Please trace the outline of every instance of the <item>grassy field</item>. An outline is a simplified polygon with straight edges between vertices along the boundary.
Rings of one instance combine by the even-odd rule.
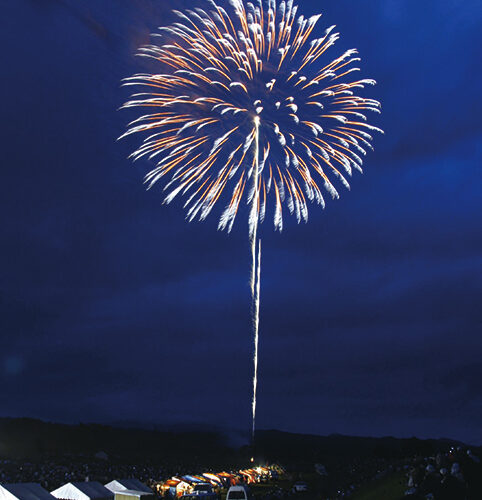
[[[383,478],[368,484],[364,486],[351,497],[354,500],[399,500],[404,497],[404,492],[406,489],[406,480],[403,472],[395,473]]]

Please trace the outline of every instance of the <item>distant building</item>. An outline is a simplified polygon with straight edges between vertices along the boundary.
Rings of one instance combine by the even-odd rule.
[[[155,496],[153,491],[143,483],[136,479],[119,479],[106,484],[105,487],[115,495],[115,500],[154,500]]]
[[[114,493],[105,487],[101,483],[94,481],[90,482],[70,482],[51,492],[54,497],[60,500],[114,500]]]
[[[0,500],[57,500],[50,493],[37,483],[12,483],[8,484],[0,484]]]

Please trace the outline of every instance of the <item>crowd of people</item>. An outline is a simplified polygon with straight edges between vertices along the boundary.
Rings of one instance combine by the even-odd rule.
[[[388,476],[400,476],[400,488],[403,492],[404,498],[415,500],[480,500],[482,496],[482,464],[479,456],[475,455],[471,450],[460,447],[452,447],[449,451],[429,456],[416,455],[409,459],[360,458],[348,464],[341,464],[337,467],[331,468],[321,498],[325,500],[331,498],[339,499],[344,498],[349,498],[363,486]]]
[[[482,498],[482,465],[479,457],[475,455],[469,450],[457,447],[444,454],[440,453],[434,456],[414,459],[411,464],[406,465],[407,487],[405,494],[406,498],[430,500],[478,499]]]

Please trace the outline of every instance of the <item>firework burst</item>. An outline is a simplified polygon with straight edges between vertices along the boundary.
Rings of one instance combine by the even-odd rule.
[[[338,199],[337,185],[350,186],[347,180],[355,169],[361,171],[363,157],[371,147],[372,133],[382,131],[367,123],[366,111],[379,112],[379,101],[355,95],[359,90],[376,82],[370,79],[356,79],[358,58],[356,49],[349,50],[334,58],[328,57],[328,50],[339,38],[332,25],[318,38],[312,35],[320,15],[304,18],[291,0],[278,2],[274,0],[247,2],[240,0],[229,0],[226,10],[212,0],[205,0],[206,8],[175,12],[180,20],[168,27],[159,27],[159,43],[141,48],[138,55],[152,59],[158,64],[159,72],[154,74],[138,74],[126,79],[125,85],[139,86],[144,91],[134,94],[124,106],[146,108],[146,113],[130,124],[125,135],[144,133],[144,141],[132,155],[135,160],[146,157],[155,162],[155,166],[145,177],[149,188],[164,178],[165,204],[184,195],[188,220],[205,219],[217,203],[224,205],[218,228],[230,231],[243,200],[251,207],[248,216],[253,266],[251,276],[255,340],[253,394],[253,434],[255,422],[256,402],[261,244],[257,236],[258,225],[272,208],[275,229],[282,231],[284,207],[300,221],[308,221],[308,201],[325,206],[324,194]]]
[[[205,219],[220,199],[227,200],[218,228],[230,231],[243,198],[249,203],[256,199],[249,217],[250,235],[258,222],[264,220],[270,196],[274,207],[274,227],[280,231],[283,226],[283,204],[299,221],[308,219],[308,200],[325,206],[324,192],[338,199],[337,183],[349,187],[347,179],[355,169],[361,171],[362,159],[372,142],[371,132],[381,130],[368,124],[365,115],[367,111],[379,112],[380,102],[354,95],[365,86],[374,84],[375,80],[351,78],[360,69],[353,65],[360,60],[354,48],[331,60],[325,52],[340,38],[331,25],[318,39],[311,36],[320,15],[305,20],[291,0],[278,3],[271,0],[263,7],[261,0],[244,4],[242,0],[230,0],[231,14],[211,0],[206,0],[210,10],[198,9],[176,13],[180,20],[171,26],[159,28],[162,44],[143,47],[138,54],[153,59],[160,65],[161,73],[138,74],[126,80],[125,84],[145,87],[146,93],[134,94],[124,107],[146,107],[148,112],[132,123],[125,135],[142,132],[146,134],[143,144],[131,155],[135,159],[146,157],[158,163],[145,177],[149,188],[167,175],[165,203],[169,203],[178,195],[186,195],[187,220]]]

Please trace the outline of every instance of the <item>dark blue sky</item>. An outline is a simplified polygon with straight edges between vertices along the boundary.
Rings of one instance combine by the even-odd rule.
[[[126,160],[134,142],[115,142],[130,117],[117,109],[129,95],[119,84],[120,79],[145,68],[132,55],[156,27],[172,20],[169,0],[17,0],[2,4],[1,143],[3,174],[0,217],[2,229],[0,404],[2,416],[29,416],[64,422],[130,420],[165,424],[195,422],[249,430],[252,356],[248,276],[250,263],[246,222],[239,218],[231,235],[217,232],[215,216],[204,223],[186,223],[181,205],[162,206],[160,189],[145,192],[141,179],[150,165]],[[480,4],[474,0],[299,0],[300,10],[307,16],[323,11],[320,29],[336,23],[343,37],[331,54],[356,46],[362,54],[363,75],[379,82],[369,93],[383,102],[383,114],[376,122],[387,134],[375,139],[376,152],[368,156],[363,177],[355,174],[351,189],[322,211],[313,206],[307,226],[288,221],[282,235],[274,234],[267,223],[262,231],[263,242],[258,426],[299,432],[432,437],[447,436],[482,445],[482,331],[481,134]],[[171,7],[192,6],[193,1],[177,0]]]

